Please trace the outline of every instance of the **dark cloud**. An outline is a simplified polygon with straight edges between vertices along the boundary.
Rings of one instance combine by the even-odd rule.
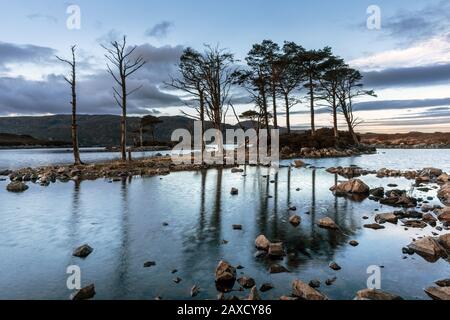
[[[152,37],[160,39],[167,37],[170,31],[173,26],[173,23],[168,21],[163,21],[146,30],[145,35],[149,37]]]
[[[450,106],[450,98],[442,98],[440,99],[428,99],[406,100],[387,100],[377,101],[377,100],[365,102],[356,103],[354,107],[355,111],[386,110],[410,109],[427,107],[444,106]]]
[[[449,64],[433,65],[415,67],[405,68],[394,68],[368,72],[363,73],[364,79],[364,84],[368,87],[379,88],[396,86],[397,87],[403,87],[421,85],[425,86],[428,85],[434,85],[442,83],[448,83],[450,80],[450,62]]]
[[[422,9],[413,11],[409,10],[402,10],[398,12],[393,16],[383,19],[382,28],[391,36],[406,41],[415,41],[429,38],[440,34],[450,32],[450,2],[446,0],[443,0],[437,3],[427,5]]]
[[[57,51],[51,48],[32,45],[22,45],[0,42],[0,70],[7,70],[7,65],[11,63],[40,63],[45,62],[49,60],[54,60],[54,56]]]
[[[183,46],[173,46],[156,47],[147,44],[136,47],[135,55],[141,55],[147,61],[146,65],[129,79],[128,86],[130,90],[142,86],[142,89],[130,96],[128,110],[129,114],[147,114],[153,112],[157,109],[173,106],[183,106],[184,104],[177,95],[165,92],[162,84],[168,80],[168,75],[176,72],[176,65],[183,50]],[[70,112],[70,90],[62,75],[49,75],[42,81],[33,81],[20,77],[0,77],[0,115],[17,114],[58,114]],[[80,78],[78,85],[78,109],[80,113],[89,114],[119,114],[119,108],[113,99],[112,90],[114,83],[111,76],[107,73],[105,69]],[[12,62],[38,62],[43,59],[53,59],[54,49],[29,46],[18,46],[1,43],[0,48],[0,61],[6,60]]]

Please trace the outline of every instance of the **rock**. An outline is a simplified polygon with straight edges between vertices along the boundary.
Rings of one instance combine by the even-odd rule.
[[[432,298],[434,300],[446,300],[446,301],[450,300],[450,287],[431,287],[426,289],[425,290],[426,294]]]
[[[445,249],[449,252],[450,252],[450,233],[447,233],[447,234],[440,236],[438,241],[442,246]]]
[[[265,292],[272,290],[275,287],[270,283],[266,283],[262,284],[259,290],[264,293]]]
[[[446,207],[441,210],[440,211],[438,218],[441,221],[446,222],[450,222],[450,207]]]
[[[282,243],[272,243],[269,245],[269,249],[268,252],[269,256],[276,258],[279,258],[285,256],[285,254]]]
[[[364,228],[367,228],[375,230],[385,229],[385,227],[379,224],[375,223],[373,224],[366,224],[365,223]]]
[[[177,284],[178,284],[183,280],[181,278],[177,277],[173,279],[173,282]]]
[[[72,295],[72,300],[77,300],[75,301],[82,300],[88,300],[94,297],[96,293],[95,290],[95,285],[93,284],[90,285],[85,287],[79,290]]]
[[[195,297],[199,294],[200,290],[200,288],[198,286],[194,285],[191,289],[191,293],[190,291],[191,297]]]
[[[245,276],[238,279],[238,283],[243,287],[247,289],[249,289],[255,286],[255,281],[254,279],[250,277]]]
[[[322,228],[331,229],[337,229],[339,228],[335,222],[330,218],[329,217],[325,217],[325,218],[320,219],[318,223],[318,226]]]
[[[407,247],[403,247],[405,248],[402,248],[402,253],[405,254],[412,255],[416,252],[412,249]]]
[[[428,213],[424,215],[422,219],[424,222],[432,226],[436,226],[437,220],[432,214]]]
[[[229,264],[228,262],[224,261],[220,261],[216,269],[215,274],[215,279],[217,288],[222,292],[232,289],[236,280],[236,269]]]
[[[391,188],[395,188],[399,186],[396,184],[391,183],[391,184],[386,185]]]
[[[438,285],[440,287],[450,287],[450,277],[449,279],[445,279],[441,280],[435,282],[437,286]]]
[[[265,251],[268,251],[270,246],[270,241],[263,235],[261,235],[257,237],[255,241],[255,245],[257,249]]]
[[[403,300],[402,298],[396,295],[379,290],[373,289],[363,289],[365,290],[358,291],[356,295],[355,300]]]
[[[305,163],[303,161],[299,160],[295,160],[294,163],[294,167],[297,168],[301,168],[305,166]]]
[[[403,221],[404,226],[410,228],[418,228],[422,229],[428,226],[427,225],[425,222],[424,222],[420,220],[406,220],[408,221]]]
[[[289,211],[297,211],[297,207],[295,206],[291,206],[290,208],[289,206]]]
[[[346,182],[337,185],[336,187],[332,188],[332,190],[336,195],[355,194],[369,194],[370,190],[370,189],[364,182],[359,179],[353,179]]]
[[[230,193],[232,194],[230,195],[238,195],[239,194],[239,190],[236,188],[232,188]]]
[[[148,261],[144,263],[144,268],[149,268],[155,266],[156,266],[156,262],[152,261]],[[173,272],[171,273],[177,273],[175,272],[171,271]]]
[[[338,271],[342,269],[336,262],[331,262],[333,263],[330,263],[329,267],[333,270]]]
[[[234,225],[232,226],[234,230],[242,230],[243,229],[242,225]]]
[[[17,181],[14,181],[9,184],[8,183],[7,188],[6,186],[7,191],[17,193],[23,192],[27,190],[29,188],[25,183]]]
[[[446,253],[444,248],[439,244],[437,240],[431,237],[425,237],[423,238],[411,243],[408,247],[413,250],[419,255],[423,257],[426,260],[430,262],[434,262],[438,260],[442,257],[445,258],[447,257],[447,253]]]
[[[309,282],[309,286],[313,288],[319,288],[321,284],[321,283],[318,279],[314,279]]]
[[[355,247],[359,245],[359,242],[355,240],[352,240],[348,243],[352,246]]]
[[[295,227],[299,226],[301,223],[301,217],[297,215],[296,215],[289,217],[289,222]]]
[[[243,169],[237,168],[232,168],[231,171],[233,173],[242,173],[245,171]]]
[[[284,301],[294,301],[298,300],[298,298],[284,295],[285,296],[281,296],[279,299],[279,300]]]
[[[327,297],[310,286],[298,279],[293,281],[292,288],[292,295],[299,298],[303,300],[327,300]]]
[[[383,223],[388,222],[393,224],[397,224],[398,222],[398,217],[393,213],[384,213],[380,214],[377,214],[375,218],[375,221],[378,223]]]
[[[336,282],[337,278],[335,277],[334,277],[330,279],[327,279],[325,283],[327,286],[331,286],[332,285]]]
[[[83,245],[74,250],[73,255],[73,256],[81,258],[85,258],[90,255],[93,251],[93,248],[86,244],[84,245]]]
[[[446,184],[442,186],[438,193],[438,197],[442,203],[446,205],[446,206],[450,206],[450,183],[447,182]]]
[[[285,267],[278,264],[274,264],[269,267],[269,273],[271,274],[288,273],[289,273],[289,270],[285,268]]]
[[[443,172],[441,169],[435,168],[424,168],[419,174],[420,177],[432,178],[436,178],[443,174]]]
[[[440,183],[446,183],[450,180],[450,176],[448,174],[444,173],[442,174],[437,178],[437,182]]]
[[[255,285],[251,290],[249,295],[247,299],[247,300],[252,301],[262,300],[261,299],[260,297],[257,289]]]
[[[383,187],[378,187],[380,188],[375,188],[370,190],[369,193],[371,195],[378,198],[383,198],[385,193],[385,191]]]

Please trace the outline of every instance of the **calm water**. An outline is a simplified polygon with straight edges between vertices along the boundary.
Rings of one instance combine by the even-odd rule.
[[[245,267],[241,272],[254,278],[258,286],[270,281],[276,288],[261,295],[264,299],[276,299],[291,292],[291,283],[296,277],[306,282],[318,278],[323,282],[320,290],[333,299],[352,299],[357,291],[366,287],[367,268],[372,265],[382,266],[382,289],[410,299],[429,299],[422,290],[437,280],[450,277],[449,263],[441,259],[435,263],[429,263],[416,255],[404,260],[401,249],[419,235],[431,235],[432,227],[406,231],[401,227],[387,224],[385,230],[376,231],[361,228],[367,221],[361,218],[368,214],[372,223],[376,208],[383,212],[394,210],[367,199],[360,203],[333,196],[329,189],[337,178],[321,169],[295,169],[283,168],[277,173],[266,168],[247,167],[245,176],[226,170],[213,170],[202,172],[182,172],[163,177],[140,178],[114,183],[103,180],[52,184],[48,188],[32,185],[23,195],[5,192],[6,182],[0,182],[0,299],[67,299],[71,293],[66,287],[66,267],[75,264],[81,266],[83,286],[95,282],[97,292],[96,299],[154,299],[157,295],[167,299],[190,299],[190,288],[196,284],[202,289],[196,299],[214,299],[217,295],[214,283],[214,271],[219,260],[224,259],[235,265],[239,264]],[[340,159],[326,159],[309,162],[319,167],[356,164],[366,167],[419,168],[431,165],[449,170],[449,150],[385,150],[386,154]],[[279,263],[291,270],[289,274],[270,275],[267,270],[271,261],[254,259],[254,240],[260,233],[272,240],[283,240],[289,255]],[[411,182],[401,178],[379,179],[373,176],[362,177],[372,188],[396,182],[401,188],[412,190]],[[336,232],[320,229],[314,223],[326,216],[333,218],[344,232]],[[88,242],[95,250],[85,261],[70,255],[74,248]],[[295,228],[288,223],[290,204],[296,206],[302,219],[301,227]],[[333,271],[327,266],[334,260],[343,268],[340,272]],[[145,261],[156,261],[156,266],[148,269],[142,268]],[[324,281],[335,276],[337,280],[333,286],[325,286]],[[232,187],[239,188],[239,195],[234,197],[229,194]],[[232,224],[243,224],[243,231],[233,231]],[[361,244],[356,248],[348,245],[348,241],[355,239]],[[177,285],[171,280],[179,276],[183,281]],[[410,191],[417,196],[425,196],[422,192]],[[243,298],[247,293],[235,292]],[[174,268],[179,270],[177,274],[170,273]]]

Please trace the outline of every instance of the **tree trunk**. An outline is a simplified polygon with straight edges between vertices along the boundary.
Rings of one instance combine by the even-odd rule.
[[[312,75],[310,75],[309,79],[310,91],[309,89],[310,101],[310,105],[311,123],[311,133],[313,137],[315,134],[315,123],[314,104],[314,97],[313,82]]]
[[[126,80],[125,76],[122,76],[122,108],[121,129],[121,147],[122,161],[126,161],[127,160],[126,147],[126,137],[127,125],[126,121],[127,111],[127,103],[126,99],[127,95],[126,88]]]
[[[77,119],[76,112],[77,108],[76,85],[76,77],[75,56],[74,59],[72,67],[72,73],[73,71],[72,78],[72,124],[71,128],[72,142],[74,158],[74,164],[77,165],[83,164],[82,163],[80,158],[78,141],[77,126]]]
[[[332,105],[333,111],[333,118],[334,132],[334,136],[336,141],[336,143],[339,137],[338,125],[337,118],[337,110],[336,95],[337,94],[333,93],[333,107]]]
[[[200,111],[201,131],[201,158],[202,166],[204,163],[204,159],[205,143],[204,139],[205,125],[205,106],[204,95],[203,91],[200,91],[200,96],[199,94],[200,102]]]
[[[273,108],[274,126],[275,129],[278,129],[277,114],[276,94],[276,92],[275,83],[272,87],[272,92]]]
[[[287,94],[285,94],[285,98],[286,112],[286,121],[287,131],[290,135],[291,132],[290,119],[290,113],[289,98]]]

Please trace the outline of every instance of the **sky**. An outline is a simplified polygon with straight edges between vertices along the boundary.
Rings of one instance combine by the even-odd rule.
[[[357,116],[364,121],[357,130],[364,132],[450,131],[450,0],[409,1],[403,0],[345,0],[280,0],[276,1],[240,0],[219,1],[203,0],[131,0],[127,1],[85,0],[71,2],[52,0],[0,0],[0,104],[0,116],[63,114],[70,113],[70,91],[62,76],[67,74],[67,67],[54,56],[69,57],[71,45],[76,44],[79,63],[79,112],[85,114],[120,114],[120,108],[115,104],[112,94],[113,80],[107,72],[104,51],[101,46],[126,34],[129,44],[137,46],[137,51],[147,62],[146,66],[133,75],[130,86],[144,86],[130,100],[129,115],[176,115],[189,110],[185,107],[184,98],[163,84],[176,72],[176,65],[183,49],[189,46],[201,51],[205,44],[218,45],[234,53],[236,58],[242,62],[253,44],[268,38],[281,44],[285,41],[294,41],[307,48],[313,49],[331,46],[334,53],[362,72],[366,88],[375,90],[377,97],[363,98],[356,104]],[[293,108],[291,122],[296,129],[308,128],[309,117],[306,100]],[[368,7],[375,4],[380,10],[380,29],[367,28]],[[67,28],[67,20],[72,16],[66,9],[75,4],[80,10],[80,29]],[[317,106],[317,121],[320,126],[332,126],[329,108]],[[251,105],[237,104],[238,112],[250,109]],[[231,123],[236,122],[231,111],[226,120]],[[280,115],[279,123],[284,124],[285,116]]]

